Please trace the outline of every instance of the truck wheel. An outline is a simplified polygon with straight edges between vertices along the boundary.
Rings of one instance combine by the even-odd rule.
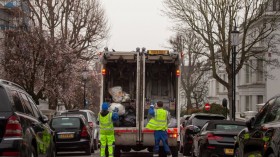
[[[120,157],[121,156],[121,152],[120,148],[116,147],[115,146],[114,153],[114,157]]]
[[[170,147],[171,153],[172,153],[172,157],[178,157],[178,147],[174,146],[175,147]]]
[[[159,157],[167,157],[167,155],[164,149],[162,148],[164,147],[160,147],[159,152]]]

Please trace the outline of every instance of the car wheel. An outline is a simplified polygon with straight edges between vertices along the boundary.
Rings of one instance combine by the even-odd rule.
[[[179,152],[182,153],[183,153],[183,146],[180,145]]]
[[[51,157],[56,157],[57,155],[56,150],[54,145],[53,144],[53,148],[50,153],[51,153]]]
[[[239,155],[240,151],[239,153],[239,147],[236,147],[234,150],[234,157],[239,157],[240,153]]]
[[[94,145],[92,145],[91,149],[91,153],[94,153],[95,152],[94,147]]]
[[[183,154],[184,156],[188,156],[190,154],[190,150],[187,150],[187,145],[184,141],[183,148]]]
[[[191,157],[196,157],[194,150],[194,145],[192,145],[191,153]]]
[[[114,150],[114,157],[120,157],[121,155],[121,150],[117,147],[115,147]]]
[[[271,153],[271,155],[270,153],[268,157],[277,157],[275,155]]]
[[[35,148],[33,147],[35,146],[31,146],[30,157],[37,157],[37,153]]]
[[[97,138],[96,140],[95,138],[93,144],[94,142],[94,150],[97,150],[98,148]]]
[[[93,149],[89,146],[86,151],[86,155],[91,155],[91,149]]]

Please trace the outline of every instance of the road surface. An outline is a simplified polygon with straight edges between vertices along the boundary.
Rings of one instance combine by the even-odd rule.
[[[58,154],[58,157],[64,157],[62,156],[67,157],[65,156],[70,157],[100,157],[99,150],[95,151],[91,156],[87,155],[86,155],[82,152],[77,152],[65,153],[63,152]],[[136,152],[126,153],[122,153],[121,157],[144,157],[142,156],[148,157],[152,157],[152,153],[150,153],[146,151],[142,151],[140,152]],[[182,153],[181,155],[180,153],[178,157],[183,157]]]

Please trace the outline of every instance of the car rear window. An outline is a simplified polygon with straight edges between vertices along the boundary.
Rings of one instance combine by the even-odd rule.
[[[197,116],[195,117],[194,117],[192,121],[192,125],[198,126],[198,127],[202,128],[204,124],[210,120],[221,120],[225,119],[224,117],[214,116]]]
[[[79,118],[77,117],[61,117],[59,118],[54,118],[51,123],[51,127],[55,129],[64,128],[80,128],[81,126],[81,122]]]
[[[68,112],[64,112],[60,114],[63,115],[83,115],[88,122],[88,117],[86,112],[82,112],[76,111],[72,112],[74,111],[70,111]]]
[[[247,126],[242,125],[232,124],[216,124],[215,129],[213,130],[224,131],[240,131],[246,127]]]
[[[10,105],[9,106],[9,101],[6,93],[5,92],[4,88],[2,87],[0,87],[0,112],[2,112],[11,111],[12,109]]]

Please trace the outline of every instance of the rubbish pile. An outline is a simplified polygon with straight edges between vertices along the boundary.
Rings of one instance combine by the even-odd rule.
[[[111,111],[117,108],[119,109],[118,113],[119,117],[119,121],[115,122],[114,125],[116,127],[136,127],[136,112],[134,108],[128,103],[126,103],[130,101],[130,95],[122,90],[122,87],[118,86],[117,86],[109,89],[109,92],[112,97],[113,101],[114,102],[110,104],[109,111]],[[122,105],[124,104],[129,104],[127,105]]]

